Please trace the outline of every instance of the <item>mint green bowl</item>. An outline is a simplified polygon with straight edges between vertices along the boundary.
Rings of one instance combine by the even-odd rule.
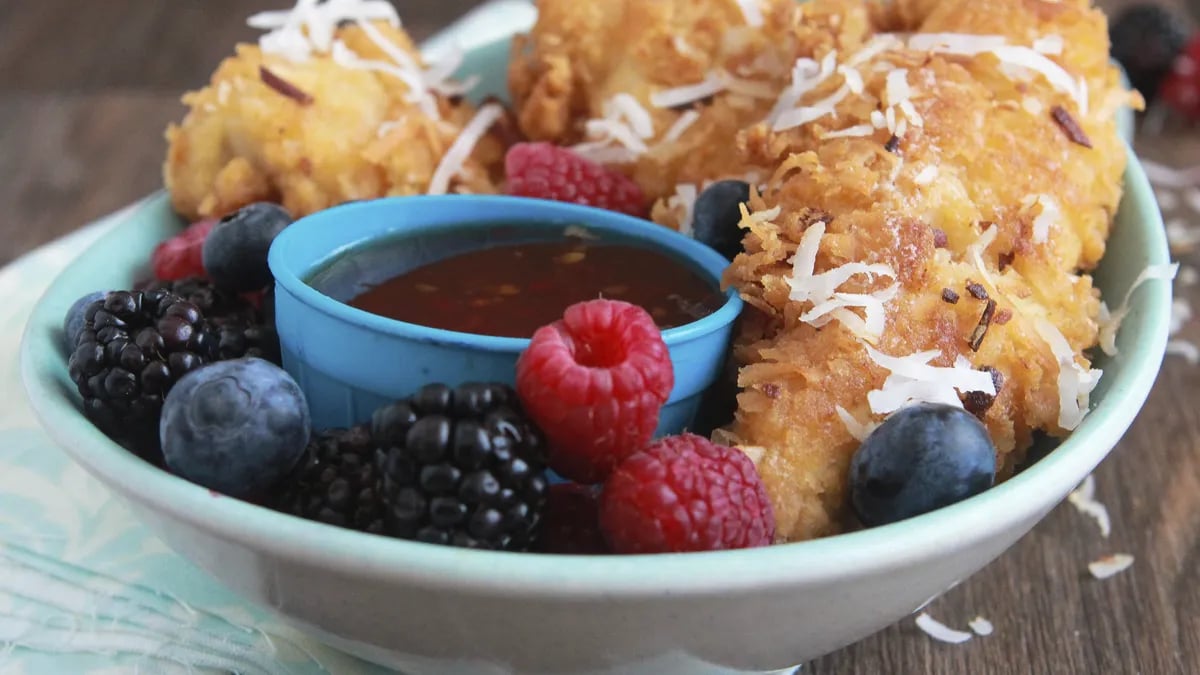
[[[108,440],[81,415],[60,347],[59,324],[74,299],[93,290],[129,286],[155,244],[180,226],[164,195],[156,195],[85,253],[54,282],[30,320],[21,350],[22,374],[33,406],[52,439],[123,500],[176,551],[240,594],[335,647],[413,673],[650,673],[772,672],[785,669],[858,640],[902,618],[986,565],[1032,528],[1114,448],[1143,405],[1159,370],[1166,341],[1172,291],[1168,283],[1152,282],[1140,289],[1117,341],[1121,354],[1096,362],[1106,372],[1093,396],[1093,411],[1059,447],[1014,478],[972,499],[901,523],[815,541],[751,550],[662,556],[568,557],[469,551],[398,541],[295,519],[212,493],[147,465]],[[1120,298],[1144,266],[1169,261],[1161,218],[1145,175],[1131,153],[1124,198],[1097,282],[1107,298]],[[470,54],[467,69],[494,68],[495,45]],[[492,21],[514,19],[501,11]]]

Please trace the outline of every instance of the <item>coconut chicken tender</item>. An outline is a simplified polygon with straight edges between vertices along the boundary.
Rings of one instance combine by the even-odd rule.
[[[846,527],[849,463],[861,437],[895,408],[917,399],[961,403],[982,418],[996,445],[1000,479],[1012,473],[1039,432],[1065,436],[1087,412],[1087,395],[1099,377],[1082,351],[1098,343],[1100,301],[1088,271],[1099,262],[1119,199],[1127,153],[1114,125],[1115,109],[1132,101],[1109,64],[1106,19],[1083,0],[899,0],[872,8],[872,35],[840,36],[857,24],[842,26],[831,40],[799,45],[797,55],[809,59],[787,91],[788,109],[741,134],[742,161],[775,169],[761,197],[755,195],[744,219],[745,247],[725,277],[750,304],[734,346],[741,387],[735,421],[717,436],[753,449],[776,512],[778,539],[791,542],[832,534]],[[856,49],[832,51],[835,43],[859,44]]]
[[[277,201],[298,217],[351,200],[440,191],[495,192],[503,157],[503,145],[488,135],[472,147],[461,170],[435,180],[439,165],[476,111],[438,91],[421,92],[422,101],[398,74],[394,52],[405,55],[422,67],[416,50],[404,31],[380,20],[367,27],[352,25],[336,30],[339,53],[314,54],[301,62],[262,49],[259,45],[242,45],[216,69],[208,86],[183,96],[189,110],[181,124],[171,126],[166,132],[169,148],[163,174],[177,212],[190,219],[221,216],[253,201]],[[378,42],[385,39],[389,52]]]
[[[521,130],[532,139],[574,146],[583,155],[624,170],[638,182],[650,202],[674,196],[679,185],[694,189],[703,181],[725,177],[743,178],[750,168],[737,162],[734,141],[738,131],[764,118],[790,73],[797,2],[785,0],[539,0],[537,25],[514,43],[509,72],[511,94]],[[678,227],[681,214],[662,208],[660,220]],[[836,20],[849,20],[839,12]],[[832,14],[817,21],[831,21]]]

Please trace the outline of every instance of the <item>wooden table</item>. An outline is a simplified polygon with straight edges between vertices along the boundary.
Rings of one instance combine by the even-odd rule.
[[[1098,497],[1109,506],[1114,528],[1110,539],[1101,538],[1094,523],[1067,506],[1058,508],[1026,538],[989,567],[934,603],[928,610],[943,622],[962,628],[978,614],[993,622],[996,633],[956,646],[934,642],[908,620],[862,642],[804,667],[804,673],[989,674],[1200,674],[1200,369],[1170,357],[1150,400],[1126,438],[1097,472]],[[244,25],[247,4],[232,0],[105,0],[101,2],[0,0],[0,259],[0,264],[160,187],[164,125],[181,115],[180,92],[203,83],[234,42],[254,36]],[[441,0],[436,3],[413,3],[405,14],[407,26],[419,40],[476,4],[473,0]],[[1200,160],[1200,132],[1177,132],[1138,143],[1143,155],[1168,164]],[[1105,582],[1090,578],[1085,563],[1115,551],[1136,555],[1133,568]],[[263,0],[252,3],[256,9],[291,5],[287,0]],[[1193,306],[1200,308],[1200,291],[1195,286],[1185,291]],[[1183,335],[1200,341],[1200,327],[1193,323]],[[1194,254],[1181,260],[1200,265]]]

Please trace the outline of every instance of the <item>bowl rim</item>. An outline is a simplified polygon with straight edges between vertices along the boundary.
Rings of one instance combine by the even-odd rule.
[[[445,345],[457,345],[503,353],[519,353],[528,347],[530,339],[447,330],[381,316],[349,305],[312,288],[304,279],[333,259],[373,242],[402,238],[444,228],[473,228],[499,222],[508,227],[507,214],[521,211],[523,220],[535,226],[577,225],[586,230],[616,233],[646,241],[650,250],[683,260],[720,289],[723,273],[730,262],[707,246],[676,231],[633,216],[588,206],[546,200],[499,195],[417,195],[379,198],[340,205],[300,218],[282,231],[271,245],[267,261],[278,285],[306,307],[342,323],[362,327],[384,335]],[[333,226],[330,220],[350,218],[364,211],[402,211],[423,208],[471,212],[452,223],[430,224],[423,223],[357,232],[341,227],[345,240],[303,271],[292,257],[299,240],[313,231]],[[715,311],[695,321],[662,331],[664,342],[670,347],[719,331],[737,319],[745,303],[733,287],[720,290],[726,301]]]
[[[50,437],[118,495],[157,513],[156,519],[178,519],[193,528],[266,555],[301,560],[332,573],[402,584],[416,584],[449,592],[550,599],[616,599],[680,594],[715,595],[779,584],[814,584],[881,573],[905,564],[934,564],[939,555],[983,541],[1041,516],[1033,510],[1011,509],[1012,504],[1035,503],[1046,494],[1062,494],[1082,480],[1112,449],[1138,413],[1156,379],[1165,349],[1172,290],[1169,282],[1144,286],[1139,307],[1145,337],[1136,348],[1121,353],[1125,363],[1100,403],[1059,447],[1019,474],[968,500],[893,524],[813,540],[742,550],[656,555],[574,556],[466,550],[392,539],[308,521],[220,495],[150,465],[101,434],[80,412],[74,400],[61,394],[61,356],[54,346],[59,317],[53,315],[45,302],[38,303],[24,333],[20,353],[22,375],[31,404]],[[1168,262],[1166,238],[1150,184],[1128,145],[1124,199],[1131,199],[1134,225],[1145,230],[1147,265]],[[69,284],[69,265],[49,287],[46,295],[67,294],[58,287]]]

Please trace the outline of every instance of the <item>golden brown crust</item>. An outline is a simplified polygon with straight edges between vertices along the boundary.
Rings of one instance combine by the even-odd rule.
[[[315,56],[301,64],[263,53],[256,45],[239,45],[236,54],[222,62],[206,87],[183,96],[189,112],[182,122],[167,129],[169,148],[163,174],[177,212],[188,218],[217,217],[256,200],[279,201],[297,217],[347,201],[426,192],[439,160],[475,111],[439,95],[437,101],[442,120],[434,120],[406,99],[407,87],[392,75],[343,67],[327,56]],[[453,185],[472,192],[495,192],[504,148],[495,138],[487,137],[476,148],[463,176]],[[385,59],[378,46],[355,26],[341,29],[338,35],[361,59]],[[262,80],[260,65],[313,99],[309,105],[289,97]],[[379,22],[378,30],[415,58],[417,54],[404,32]]]
[[[698,83],[719,68],[762,86],[771,94],[789,78],[797,4],[792,0],[771,0],[761,3],[768,19],[764,28],[749,27],[735,0],[655,0],[540,0],[538,21],[529,35],[516,40],[510,61],[509,84],[521,129],[529,138],[569,145],[584,141],[586,120],[603,117],[604,103],[619,93],[633,95],[652,115],[656,135],[648,151],[631,164],[618,166],[637,181],[651,202],[673,194],[677,184],[745,175],[748,168],[738,163],[734,149],[736,133],[764,116],[774,104],[773,95],[759,97],[725,91],[689,107],[701,115],[677,142],[663,143],[660,137],[689,109],[655,109],[650,100],[655,92]],[[660,207],[665,224],[679,225]]]
[[[759,467],[775,505],[780,541],[799,540],[838,532],[845,520],[848,463],[857,444],[834,408],[839,405],[861,421],[873,420],[866,393],[881,386],[888,373],[869,358],[861,340],[837,322],[818,329],[798,319],[812,305],[788,299],[789,260],[806,228],[818,220],[827,226],[816,265],[817,273],[853,261],[889,264],[897,273],[900,291],[887,306],[887,325],[875,348],[886,355],[903,356],[934,348],[942,354],[932,364],[949,367],[960,353],[977,368],[992,367],[1005,382],[983,418],[997,446],[1001,478],[1011,474],[1038,429],[1060,436],[1057,361],[1034,325],[1041,318],[1054,324],[1077,353],[1096,344],[1099,297],[1085,272],[1099,261],[1120,194],[1125,155],[1114,124],[1114,107],[1129,100],[1107,60],[1107,33],[1103,15],[1077,0],[943,0],[937,3],[899,0],[886,13],[876,10],[875,22],[893,31],[991,33],[1001,28],[1013,44],[1027,44],[1044,35],[1061,34],[1067,47],[1055,60],[1088,82],[1088,111],[1040,77],[1014,78],[993,56],[959,57],[896,49],[874,59],[880,69],[864,68],[864,95],[847,97],[835,114],[776,134],[762,124],[745,131],[738,142],[749,163],[777,169],[757,208],[782,207],[781,217],[765,223],[747,219],[746,249],[726,274],[753,309],[735,345],[743,388],[735,422],[722,436],[732,442],[765,448]],[[907,68],[912,101],[924,124],[910,127],[891,153],[886,128],[864,137],[822,138],[828,132],[871,123],[871,111],[884,108],[886,76],[896,68]],[[976,353],[967,344],[987,304],[965,291],[970,282],[982,283],[1008,322],[991,325]],[[1054,104],[1068,109],[1092,141],[1091,150],[1071,141],[1049,113]],[[1043,243],[1033,237],[1039,208],[1028,200],[1044,193],[1060,210]],[[967,249],[993,223],[999,235],[983,256],[986,276],[973,264]],[[885,280],[869,284],[856,278],[838,290],[866,293],[883,287]],[[807,103],[829,95],[842,83],[836,78],[804,99]],[[946,287],[962,297],[955,305],[942,298]],[[946,248],[934,248],[937,229],[945,233]]]

